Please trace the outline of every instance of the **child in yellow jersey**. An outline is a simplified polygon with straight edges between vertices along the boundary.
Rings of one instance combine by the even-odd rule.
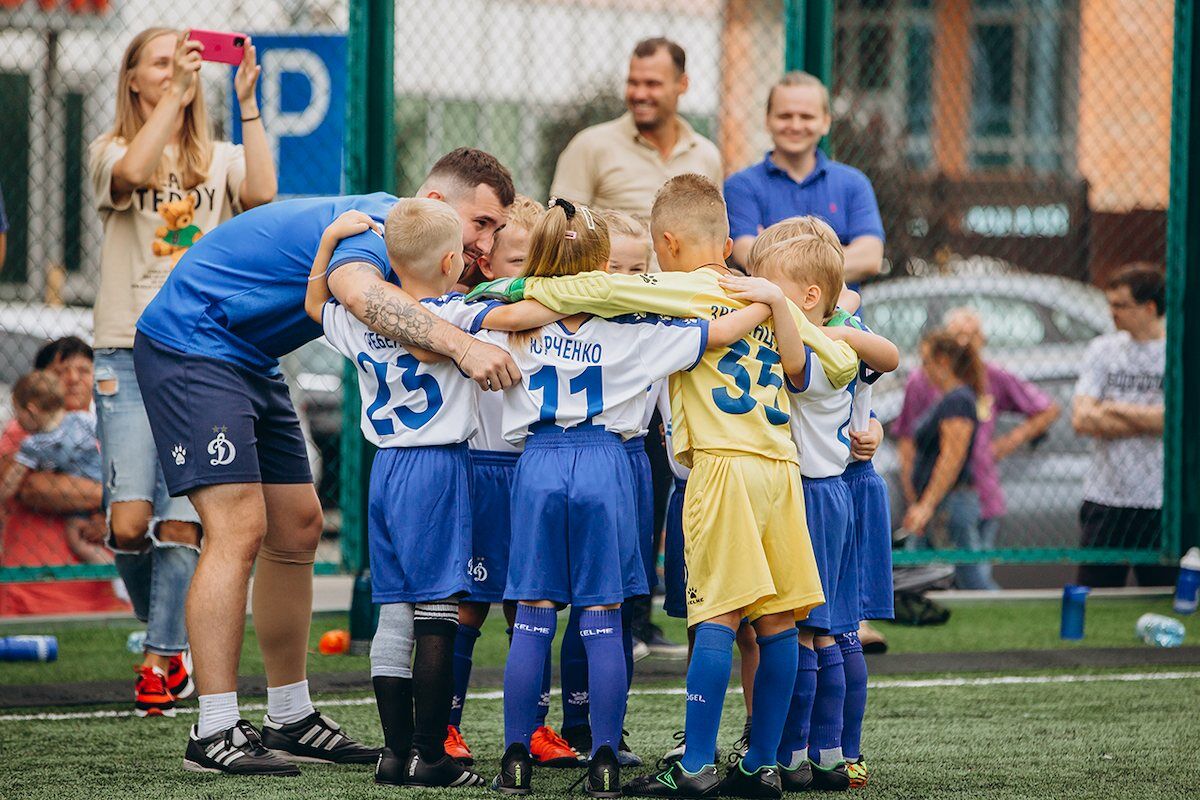
[[[763,324],[727,348],[707,352],[695,369],[670,376],[674,445],[679,462],[692,467],[683,509],[688,584],[686,594],[689,624],[697,626],[687,681],[686,747],[682,759],[661,774],[637,779],[625,787],[626,795],[698,797],[719,793],[737,796],[780,796],[776,754],[796,673],[798,655],[795,622],[824,601],[806,527],[796,447],[790,436],[788,405],[773,326]],[[727,296],[719,284],[731,248],[725,206],[717,186],[702,176],[687,174],[670,179],[658,193],[651,214],[651,234],[662,274],[623,276],[590,273],[564,278],[527,280],[491,293],[509,299],[532,298],[561,313],[587,312],[607,316],[639,311],[715,319],[747,305]],[[716,737],[731,669],[734,632],[744,615],[757,629],[760,659],[752,702],[754,723],[746,756],[720,780],[714,762]],[[796,308],[790,309],[805,343],[818,354],[831,383],[844,387],[857,373],[857,356],[849,345],[831,340]]]

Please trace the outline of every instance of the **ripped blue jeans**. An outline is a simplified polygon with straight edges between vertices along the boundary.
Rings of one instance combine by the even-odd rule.
[[[160,521],[200,522],[198,516],[187,497],[169,497],[133,367],[132,349],[108,348],[95,351],[94,389],[104,482],[104,506],[111,521],[111,506],[115,502],[144,501],[152,504],[152,513],[145,547],[132,551],[119,549],[110,535],[109,545],[115,554],[115,564],[127,589],[137,618],[147,624],[145,647],[147,652],[169,656],[187,649],[187,635],[184,614],[186,598],[199,553],[198,547],[159,540],[155,532]]]

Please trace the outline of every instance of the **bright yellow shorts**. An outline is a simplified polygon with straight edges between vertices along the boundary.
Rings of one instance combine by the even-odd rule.
[[[799,466],[791,462],[746,455],[721,455],[695,450],[684,502],[683,521],[687,575],[686,601],[689,626],[741,608],[751,621],[767,614],[793,610],[797,619],[804,619],[811,609],[825,602],[807,526]]]

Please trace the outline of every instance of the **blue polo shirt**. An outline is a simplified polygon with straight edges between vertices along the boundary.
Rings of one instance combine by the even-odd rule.
[[[760,162],[730,176],[724,183],[731,237],[736,241],[739,237],[757,236],[762,230],[781,220],[798,215],[813,215],[829,223],[844,246],[859,236],[869,235],[884,239],[884,232],[878,205],[869,179],[859,170],[830,159],[818,148],[814,170],[800,182],[793,180],[786,172],[771,161],[771,151]]]

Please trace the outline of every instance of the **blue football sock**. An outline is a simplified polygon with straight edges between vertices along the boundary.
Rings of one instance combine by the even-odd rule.
[[[694,645],[686,681],[686,710],[685,733],[687,744],[681,764],[688,772],[695,773],[707,765],[714,763],[717,736],[732,667],[732,648],[736,633],[731,628],[707,621],[696,626]]]
[[[625,666],[622,645],[622,622],[620,609],[584,611],[580,617],[580,632],[588,660],[588,695],[597,701],[589,707],[592,736],[592,755],[603,745],[609,745],[614,753],[618,750],[626,706],[627,689],[624,672]]]
[[[481,634],[480,630],[461,624],[458,627],[454,645],[453,664],[453,694],[449,720],[449,724],[455,727],[460,727],[473,664],[473,649]]]
[[[843,658],[840,648],[835,644],[817,649],[819,667],[817,677],[817,690],[813,708],[808,752],[810,761],[826,769],[832,768],[843,760],[841,749],[842,719],[846,696],[846,681],[843,666]]]
[[[535,727],[546,660],[553,641],[558,617],[553,608],[542,608],[519,604],[504,675],[504,718],[505,748],[518,743],[528,748],[532,733]]]
[[[589,672],[587,654],[580,633],[580,615],[584,612],[579,608],[572,607],[567,627],[561,642],[560,659],[561,687],[564,729],[588,724],[589,714]]]
[[[539,697],[535,729],[544,725],[549,711],[551,692],[551,683],[553,671],[552,664],[552,646],[547,649],[542,675],[541,691]]]
[[[861,735],[868,694],[867,685],[868,675],[866,663],[857,631],[836,636],[844,661],[843,665],[846,685],[846,695],[843,718],[842,743],[843,756],[852,762],[861,756]]]
[[[625,602],[621,608],[622,632],[622,644],[624,652],[626,671],[626,689],[627,695],[632,683],[634,666],[633,651],[633,609],[631,604]]]
[[[752,713],[753,723],[750,730],[749,745],[742,764],[744,772],[751,773],[764,766],[776,764],[778,751],[789,706],[779,699],[792,697],[798,669],[797,633],[795,626],[774,635],[757,637],[760,659],[755,675],[752,699]]]
[[[809,726],[817,686],[818,658],[816,652],[810,647],[801,644],[798,648],[798,663],[795,683],[777,756],[779,765],[792,769],[798,768],[807,757],[807,748],[809,736]]]

